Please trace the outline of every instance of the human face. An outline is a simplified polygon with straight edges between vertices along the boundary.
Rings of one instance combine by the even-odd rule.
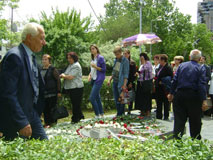
[[[42,64],[45,68],[46,67],[50,65],[49,59],[45,56],[43,56],[42,59]]]
[[[122,53],[120,52],[116,52],[115,54],[114,52],[116,59],[120,59],[122,57]]]
[[[74,62],[73,58],[69,55],[68,55],[67,59],[70,64],[73,64]]]
[[[124,56],[128,59],[129,59],[130,55],[128,52],[124,52]]]
[[[179,65],[180,64],[180,60],[179,59],[175,59],[175,61],[174,59],[175,65]]]
[[[96,47],[92,46],[91,46],[90,50],[91,52],[94,56],[98,54],[97,51]]]
[[[141,64],[145,64],[145,60],[143,56],[140,57]]]
[[[160,59],[159,62],[161,66],[163,66],[167,63],[165,61]]]
[[[200,63],[203,64],[205,63],[205,57],[201,57],[200,59]]]
[[[39,34],[35,36],[33,36],[30,34],[28,34],[26,39],[27,43],[27,45],[32,51],[36,53],[36,52],[40,52],[43,46],[46,45],[45,36],[45,34],[43,30],[39,29]]]
[[[159,63],[159,59],[155,58],[154,59],[154,64],[157,66]]]

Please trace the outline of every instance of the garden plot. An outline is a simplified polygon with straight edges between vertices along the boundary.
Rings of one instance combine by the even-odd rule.
[[[164,138],[165,133],[166,132],[161,129],[162,128],[159,123],[158,124],[155,118],[146,119],[143,117],[137,115],[133,115],[129,116],[125,116],[112,118],[98,119],[93,119],[84,121],[76,124],[72,124],[67,122],[58,124],[56,126],[49,129],[46,129],[46,132],[49,138],[51,138],[60,135],[67,139],[72,140],[76,139],[89,138],[99,139],[104,138],[114,138],[119,140],[124,139],[129,139],[131,140],[138,139],[142,141],[145,141],[148,137],[153,136],[158,136],[162,138]]]

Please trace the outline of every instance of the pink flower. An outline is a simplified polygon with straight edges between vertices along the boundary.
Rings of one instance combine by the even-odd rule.
[[[146,128],[147,129],[149,129],[148,125]]]

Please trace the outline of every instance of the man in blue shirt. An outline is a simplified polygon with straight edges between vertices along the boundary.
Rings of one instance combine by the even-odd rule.
[[[171,101],[173,100],[173,94],[174,96],[173,106],[174,112],[174,136],[175,138],[179,138],[183,136],[186,120],[187,122],[187,118],[189,118],[190,130],[190,134],[192,138],[202,139],[200,133],[201,129],[201,125],[202,125],[201,121],[202,109],[203,109],[207,106],[206,97],[206,75],[205,68],[203,67],[199,64],[198,63],[201,57],[201,51],[200,51],[196,49],[190,52],[190,61],[180,64],[180,65],[173,79],[171,88],[171,92],[168,96],[168,100]]]

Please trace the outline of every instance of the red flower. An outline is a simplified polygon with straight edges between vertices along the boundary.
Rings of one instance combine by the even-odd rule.
[[[125,119],[121,118],[119,119],[122,121]]]
[[[138,116],[139,119],[144,119],[144,117]]]
[[[123,125],[126,129],[127,128],[127,124],[126,123]]]
[[[108,136],[108,139],[112,138],[110,137],[112,136]]]
[[[146,128],[147,129],[149,129],[148,125]]]
[[[78,135],[80,135],[79,131],[81,130],[79,129],[76,130],[76,131]]]
[[[82,127],[84,126],[80,126],[80,129],[84,128]]]
[[[114,117],[113,120],[114,122],[116,119],[116,117]]]
[[[99,122],[100,124],[104,124],[104,121],[100,120]]]
[[[120,130],[119,134],[123,134],[122,130],[121,132]]]

